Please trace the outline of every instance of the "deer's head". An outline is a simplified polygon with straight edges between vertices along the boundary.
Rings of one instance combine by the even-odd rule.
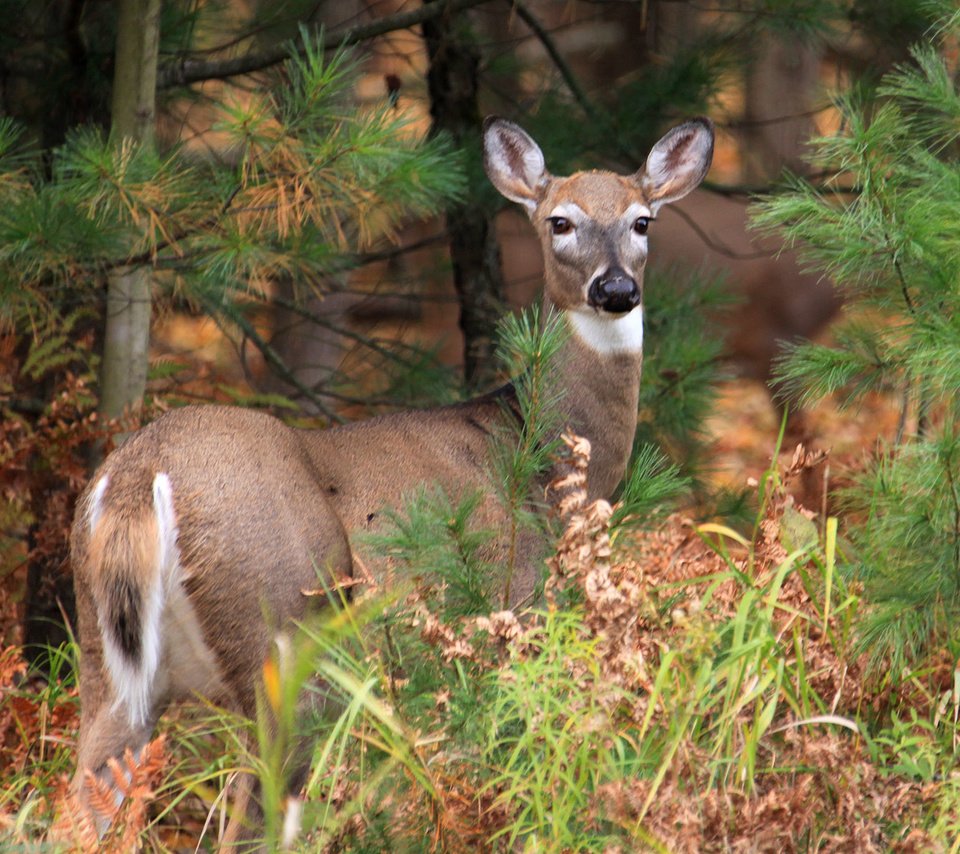
[[[547,171],[542,150],[522,128],[507,120],[491,117],[484,124],[484,164],[490,180],[505,197],[524,206],[539,236],[544,257],[546,298],[557,308],[569,312],[573,317],[621,319],[642,303],[643,271],[648,254],[647,233],[662,205],[682,198],[698,185],[708,171],[712,158],[714,134],[711,121],[699,117],[672,129],[653,147],[642,169],[627,177],[606,171],[582,171],[567,177],[555,177]]]

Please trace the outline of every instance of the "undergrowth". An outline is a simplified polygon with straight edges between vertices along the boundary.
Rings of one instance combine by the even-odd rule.
[[[310,755],[300,851],[675,851],[950,850],[960,843],[960,793],[953,773],[960,686],[952,659],[942,656],[919,664],[894,692],[884,680],[870,679],[854,640],[861,598],[837,571],[839,537],[834,519],[820,528],[789,496],[790,483],[817,460],[800,450],[787,470],[771,469],[758,488],[761,506],[753,538],[719,524],[695,525],[674,514],[654,531],[611,530],[616,509],[602,501],[588,503],[574,476],[562,507],[562,535],[548,567],[544,608],[523,613],[447,607],[443,576],[391,596],[378,591],[308,627],[264,667],[263,709],[275,726],[243,722],[212,708],[174,716],[143,765],[126,784],[128,805],[107,845],[129,844],[132,826],[150,850],[213,844],[226,816],[222,786],[252,772],[263,785],[268,848],[278,847],[283,830],[285,777],[294,758]],[[52,676],[38,691],[10,649],[3,659],[5,779],[0,821],[5,839],[25,844],[43,838],[62,805],[77,704],[70,683]],[[573,471],[587,472],[588,444],[568,436]],[[451,574],[458,587],[471,564],[468,548]],[[43,761],[27,747],[40,743]]]

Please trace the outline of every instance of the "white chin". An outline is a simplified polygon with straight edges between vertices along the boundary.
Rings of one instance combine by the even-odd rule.
[[[617,314],[587,310],[573,310],[567,312],[573,333],[588,347],[599,353],[638,353],[642,352],[643,336],[643,308],[639,306],[631,311]]]

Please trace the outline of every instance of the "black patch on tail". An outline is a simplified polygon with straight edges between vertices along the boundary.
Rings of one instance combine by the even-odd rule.
[[[107,612],[108,629],[124,657],[134,664],[138,664],[141,654],[141,603],[138,589],[129,579],[120,577],[116,580],[109,594]]]

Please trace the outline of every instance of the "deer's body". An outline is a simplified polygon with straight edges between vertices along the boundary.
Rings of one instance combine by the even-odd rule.
[[[267,415],[229,407],[189,407],[169,413],[132,438],[105,461],[79,502],[71,542],[81,638],[81,725],[77,785],[85,768],[101,775],[109,758],[146,743],[160,713],[173,700],[199,693],[253,715],[261,666],[277,633],[304,616],[319,571],[334,579],[351,574],[356,534],[376,526],[384,508],[396,508],[419,487],[437,484],[455,501],[468,492],[483,492],[479,524],[505,531],[506,519],[490,480],[490,445],[516,413],[510,388],[451,407],[395,414],[324,431],[295,430]],[[712,127],[703,119],[674,128],[653,150],[643,171],[628,177],[595,171],[557,179],[547,173],[539,148],[518,126],[494,119],[485,128],[485,162],[492,181],[505,196],[525,206],[539,234],[546,259],[544,303],[565,317],[569,331],[552,372],[561,423],[592,442],[589,495],[609,497],[625,473],[635,431],[642,355],[642,276],[646,258],[646,227],[660,205],[685,195],[704,177],[712,151]],[[528,597],[539,574],[531,554],[522,555],[512,589],[514,602]]]

